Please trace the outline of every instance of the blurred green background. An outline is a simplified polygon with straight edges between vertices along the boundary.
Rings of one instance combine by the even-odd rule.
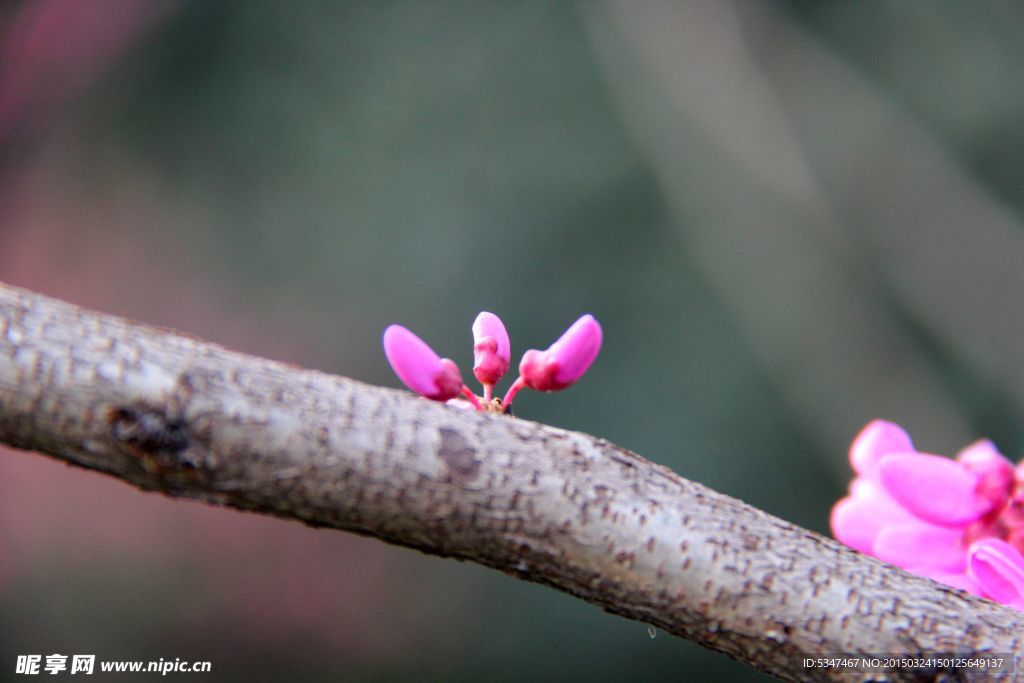
[[[379,348],[382,329],[401,322],[468,371],[472,364],[470,325],[480,309],[500,314],[511,332],[514,362],[526,348],[544,348],[582,313],[592,312],[605,328],[605,348],[585,379],[563,394],[521,393],[516,416],[593,433],[795,523],[826,533],[829,510],[850,479],[845,450],[858,429],[877,416],[900,422],[923,450],[948,454],[985,435],[1016,461],[1024,443],[1024,313],[1018,299],[1024,290],[1024,12],[1016,2],[656,2],[241,2],[25,0],[0,7],[0,280],[259,354],[378,384],[399,386]],[[123,484],[22,452],[0,452],[0,680],[13,680],[16,654],[96,654],[99,659],[210,659],[216,680],[759,680],[763,677],[718,655],[552,591],[485,570],[349,536],[135,492]]]

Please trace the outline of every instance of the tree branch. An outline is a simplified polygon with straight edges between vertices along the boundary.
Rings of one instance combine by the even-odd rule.
[[[801,658],[829,653],[908,654],[950,652],[1024,653],[1022,613],[908,574],[695,483],[601,439],[509,417],[460,410],[343,378],[237,353],[206,342],[94,312],[0,284],[0,441],[109,474],[146,489],[354,532],[433,554],[477,562],[517,577],[563,590],[616,614],[641,621],[725,653],[756,668],[792,680],[858,680],[872,675],[804,669]],[[920,680],[921,669],[889,673],[890,680]],[[960,670],[957,675],[997,677]]]

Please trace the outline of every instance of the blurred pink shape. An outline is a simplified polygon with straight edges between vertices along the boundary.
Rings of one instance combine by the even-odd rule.
[[[956,460],[916,452],[904,430],[893,424],[876,419],[857,435],[850,449],[850,463],[858,476],[851,483],[849,495],[834,505],[830,523],[837,540],[917,574],[1024,610],[1024,559],[1020,553],[1024,540],[1024,521],[1019,511],[1024,489],[1017,471],[988,440],[981,440],[962,450]]]
[[[40,0],[30,0],[22,5],[4,37],[0,49],[0,143],[7,141],[21,126],[33,124],[46,109],[69,99],[96,80],[136,43],[154,25],[179,5],[177,0]]]
[[[916,452],[908,433],[896,424],[882,420],[874,420],[862,429],[853,442],[850,449],[849,457],[852,468],[858,475],[874,479],[879,460],[883,457],[893,453],[911,453]]]
[[[1015,474],[1013,465],[1001,455],[992,442],[986,439],[982,439],[965,448],[956,456],[956,460],[979,477],[976,492],[978,496],[987,501],[991,509],[1004,504],[1007,497],[1012,494],[1015,484]]]
[[[916,566],[928,567],[947,572],[962,572],[966,565],[966,548],[963,544],[964,536],[961,530],[909,523],[907,524],[887,524],[880,529],[873,543],[873,554],[880,559],[905,568]]]
[[[991,538],[976,542],[972,546],[968,555],[969,573],[977,581],[985,595],[993,599],[1024,610],[1024,558],[1019,551],[1008,543],[998,539]]]
[[[915,516],[927,522],[945,526],[963,527],[978,520],[1002,501],[995,501],[979,493],[980,477],[959,462],[934,455],[914,453],[898,453],[888,455],[881,460],[878,467],[880,480],[888,493],[903,507]]]
[[[843,543],[862,552],[872,554],[875,541],[883,527],[898,524],[905,524],[915,521],[913,517],[874,483],[866,480],[855,480],[855,485],[851,487],[851,495],[840,500],[833,508],[831,518],[831,527],[836,538]]]
[[[375,661],[435,640],[435,634],[423,625],[442,618],[443,605],[423,599],[424,621],[400,619],[407,609],[401,590],[408,580],[407,557],[385,546],[345,534],[313,530],[294,523],[143,493],[114,479],[67,466],[36,454],[0,449],[0,609],[15,608],[6,600],[20,591],[20,582],[48,573],[59,580],[73,577],[83,590],[103,590],[110,575],[116,574],[131,594],[150,594],[157,600],[173,599],[180,610],[165,613],[155,610],[138,622],[141,627],[208,635],[220,642],[286,648],[299,633],[305,643],[329,646],[336,655],[355,661]],[[180,329],[258,354],[310,365],[331,357],[331,350],[302,345],[317,337],[309,332],[281,335],[278,328],[242,313],[220,282],[207,278],[178,234],[158,186],[141,167],[111,167],[119,175],[113,191],[101,195],[72,193],[60,168],[49,159],[8,180],[10,202],[0,200],[0,279],[99,309]],[[224,624],[231,624],[231,638],[223,640]],[[139,224],[153,226],[148,234],[137,229]]]

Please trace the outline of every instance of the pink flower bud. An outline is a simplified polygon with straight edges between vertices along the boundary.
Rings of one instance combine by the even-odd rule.
[[[588,313],[578,320],[553,344],[546,351],[530,350],[525,353],[520,364],[520,375],[526,386],[539,391],[551,391],[564,389],[579,379],[589,367],[599,352],[602,342],[602,330],[597,321]]]
[[[474,375],[480,383],[486,386],[496,384],[507,371],[510,363],[510,343],[508,334],[501,320],[495,315],[485,311],[478,315],[472,327],[474,339]]]
[[[919,453],[891,454],[882,458],[878,465],[879,478],[887,492],[899,503],[915,516],[929,523],[950,527],[964,527],[978,520],[993,508],[992,501],[978,492],[980,477],[960,463],[944,457]]]
[[[962,543],[962,531],[917,522],[901,525],[885,526],[879,533],[874,542],[873,553],[877,558],[904,568],[915,566],[926,566],[945,571],[954,572],[964,571],[965,565],[965,549]]]
[[[851,487],[851,495],[841,499],[834,507],[829,521],[836,539],[849,546],[866,553],[873,553],[874,543],[880,531],[887,526],[911,523],[916,519],[892,499],[878,484],[863,478],[855,479]]]
[[[968,552],[968,572],[979,584],[984,595],[992,599],[1021,609],[1024,605],[1024,558],[1021,553],[1008,543],[999,539],[987,538],[973,543]]]
[[[916,452],[909,436],[900,426],[890,422],[876,419],[871,422],[860,431],[851,446],[849,456],[852,467],[858,475],[872,479],[876,476],[878,461],[887,455],[895,453],[911,453]]]
[[[962,450],[955,459],[966,468],[979,476],[977,494],[988,501],[993,509],[1002,507],[1009,499],[1015,486],[1014,465],[1001,454],[990,440],[982,439]]]
[[[1011,538],[1007,539],[1017,547],[1024,548],[1024,491],[1018,489],[1009,498],[999,517],[999,521],[1001,521],[1007,529],[1008,533],[1017,537],[1021,542],[1016,542]]]
[[[460,373],[454,362],[449,359],[442,359],[423,341],[408,329],[398,325],[391,325],[384,331],[383,342],[384,350],[390,364],[397,375],[412,391],[433,400],[446,401],[458,396],[463,385]]]
[[[906,433],[895,424],[875,420],[860,433],[851,448],[850,461],[858,475],[852,482],[848,496],[839,501],[832,510],[831,524],[837,540],[915,573],[1024,610],[1024,475],[1024,465],[1013,466],[988,439],[979,441],[962,450],[955,460],[915,451]]]

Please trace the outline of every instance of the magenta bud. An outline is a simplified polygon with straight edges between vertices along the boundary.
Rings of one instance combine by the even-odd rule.
[[[879,478],[886,491],[902,506],[918,518],[932,524],[950,527],[963,527],[977,521],[993,509],[993,500],[979,493],[980,476],[957,461],[934,455],[918,453],[900,453],[885,456],[878,463]]]
[[[384,331],[383,342],[384,350],[390,364],[397,375],[412,391],[433,400],[446,401],[458,396],[463,385],[460,373],[454,362],[449,359],[441,359],[423,340],[407,329],[399,325],[391,325]]]
[[[911,523],[903,525],[891,525],[883,527],[874,541],[872,553],[880,559],[904,568],[915,566],[930,567],[945,571],[959,572],[965,569],[965,555],[962,543],[963,533],[959,530],[918,523]]]
[[[578,320],[553,344],[545,351],[529,350],[525,353],[520,364],[520,374],[526,386],[539,391],[551,391],[564,389],[578,380],[590,366],[600,350],[602,342],[602,330],[597,321],[589,313]]]
[[[472,327],[474,339],[474,375],[480,383],[486,386],[496,384],[507,371],[510,363],[510,343],[508,334],[501,320],[495,315],[485,311],[478,315]]]
[[[855,479],[851,487],[851,495],[840,500],[833,508],[830,521],[834,536],[841,542],[863,552],[872,554],[875,541],[882,529],[888,526],[909,524],[915,521],[914,517],[897,503],[878,485],[866,479]]]
[[[858,475],[873,479],[877,471],[878,462],[885,456],[896,453],[916,453],[909,436],[901,427],[893,423],[876,419],[863,428],[856,437],[850,449],[849,457],[853,469]]]
[[[962,450],[957,456],[957,462],[980,477],[976,493],[989,501],[993,509],[1001,507],[1007,502],[1013,492],[1016,482],[1013,464],[1002,455],[991,441],[982,439]]]
[[[1007,542],[993,537],[973,542],[967,554],[968,573],[976,580],[985,596],[997,601],[1015,606],[1019,609],[1024,608],[1024,558],[1019,551]]]

